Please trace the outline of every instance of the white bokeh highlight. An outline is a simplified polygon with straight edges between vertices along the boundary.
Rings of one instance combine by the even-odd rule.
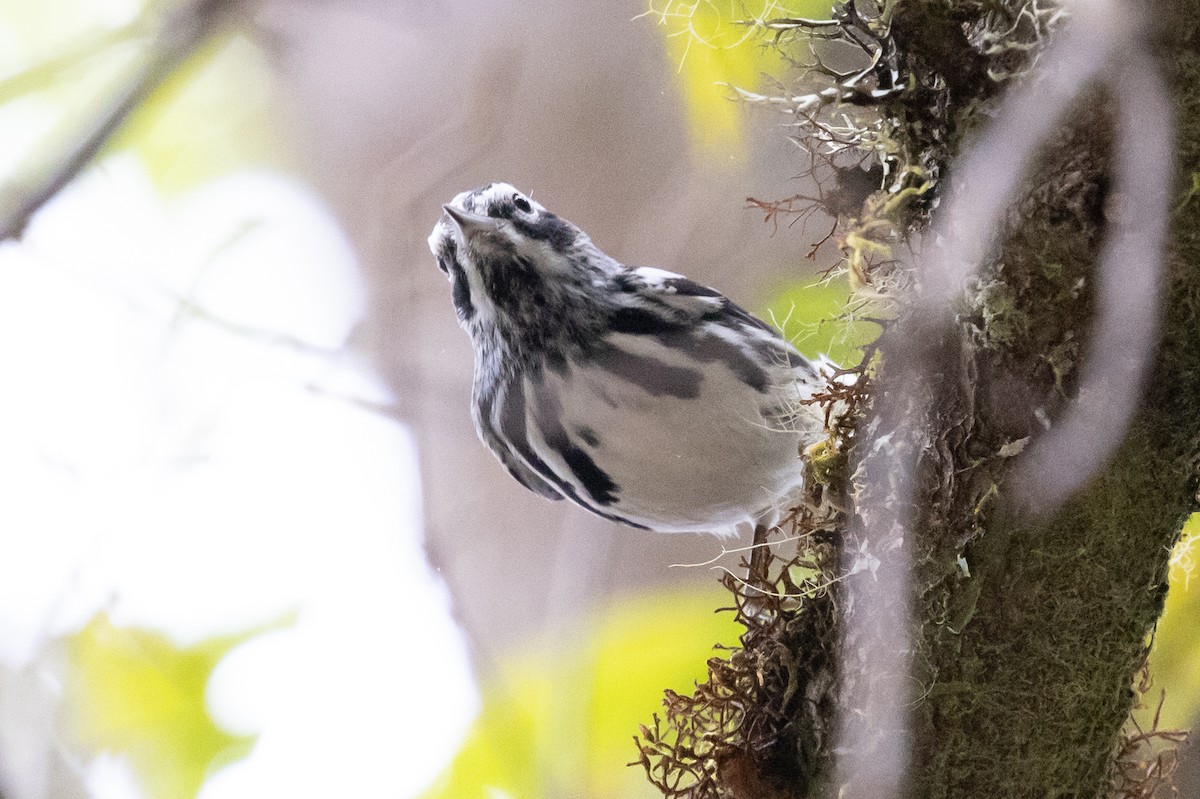
[[[352,253],[327,212],[304,185],[271,173],[227,175],[175,199],[160,198],[133,155],[117,155],[92,170],[37,216],[22,243],[0,246],[0,485],[7,486],[0,513],[8,553],[0,562],[0,666],[35,669],[47,643],[107,609],[116,623],[159,629],[182,645],[286,619],[289,623],[241,644],[218,667],[209,685],[210,712],[230,733],[260,736],[251,756],[216,773],[202,789],[202,798],[348,795],[401,797],[414,795],[445,766],[478,706],[463,641],[450,619],[448,594],[426,565],[420,546],[419,478],[413,442],[405,428],[386,414],[387,390],[347,344],[366,305]],[[137,796],[121,764],[108,756],[94,761],[87,790],[97,797]]]

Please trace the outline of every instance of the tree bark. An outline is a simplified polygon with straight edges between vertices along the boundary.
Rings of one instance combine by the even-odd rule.
[[[801,525],[801,557],[828,579],[801,584],[796,600],[742,611],[748,631],[739,650],[691,700],[668,698],[667,727],[645,730],[642,761],[667,796],[753,797],[880,796],[945,797],[1141,797],[1131,762],[1117,762],[1125,726],[1167,588],[1167,563],[1184,521],[1196,507],[1200,436],[1200,107],[1200,3],[1195,0],[1151,1],[1153,52],[1175,97],[1176,173],[1160,342],[1134,418],[1110,462],[1049,519],[1026,512],[1014,476],[1022,467],[1021,449],[1075,405],[1093,323],[1097,256],[1123,198],[1111,196],[1115,108],[1129,98],[1091,88],[1073,105],[1056,135],[1044,145],[995,252],[960,299],[954,324],[920,340],[919,276],[895,265],[855,267],[852,235],[846,235],[853,279],[894,286],[896,320],[887,326],[858,398],[865,405],[839,443],[853,471],[824,485],[825,493],[842,494],[842,508]],[[1037,23],[1028,3],[966,0],[898,0],[886,38],[904,87],[877,104],[889,150],[892,203],[880,194],[849,230],[892,250],[880,228],[910,236],[934,224],[958,155],[995,112],[1003,87],[996,74],[1023,72],[1043,33],[1009,26],[1034,46],[980,47],[980,31],[1001,31],[1003,19]],[[835,767],[833,727],[856,689],[870,693],[876,676],[851,630],[857,608],[831,579],[855,581],[868,592],[891,557],[871,508],[903,509],[912,619],[907,652],[907,728],[873,730],[878,740],[901,734],[908,760],[905,785],[856,783]],[[912,358],[936,365],[914,389],[909,403],[888,411],[873,387],[902,385]],[[912,490],[888,488],[881,452],[908,449],[916,459]],[[715,705],[732,714],[722,732],[700,723]],[[673,790],[662,777],[684,773],[692,780]],[[843,557],[816,557],[831,544]],[[864,567],[845,575],[846,563]]]
[[[1054,419],[1073,396],[1092,321],[1096,256],[1108,214],[1121,199],[1105,195],[1111,173],[1112,109],[1125,98],[1093,96],[1077,104],[1057,139],[1044,150],[1016,221],[996,261],[986,269],[960,318],[959,339],[948,343],[929,421],[931,440],[924,452],[921,502],[924,520],[914,531],[914,585],[920,630],[913,665],[921,687],[912,721],[911,796],[1104,797],[1118,788],[1114,756],[1134,698],[1132,685],[1147,656],[1149,635],[1163,608],[1169,555],[1185,519],[1196,507],[1196,470],[1200,425],[1200,329],[1196,315],[1200,281],[1196,198],[1181,199],[1173,218],[1161,343],[1137,414],[1110,464],[1050,520],[1039,521],[1023,514],[1006,476],[1021,460],[997,457],[1005,445],[1039,433],[1038,408]],[[1175,93],[1180,199],[1200,160],[1200,43],[1195,2],[1158,3],[1157,56]],[[908,2],[897,8],[897,32],[927,29],[921,17],[957,4]],[[955,564],[960,554],[969,566],[969,578]]]

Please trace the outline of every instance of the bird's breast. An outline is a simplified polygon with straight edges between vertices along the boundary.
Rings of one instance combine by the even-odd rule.
[[[745,365],[709,352],[691,352],[649,336],[613,335],[592,359],[571,361],[521,382],[530,446],[549,469],[576,488],[582,504],[661,531],[722,531],[747,522],[801,484],[800,447],[821,429],[817,420],[805,417],[801,424],[781,424],[780,409],[803,409],[799,402],[811,394],[791,369],[760,363],[749,380]]]

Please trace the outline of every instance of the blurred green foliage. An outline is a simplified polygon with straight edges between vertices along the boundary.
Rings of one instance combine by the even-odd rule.
[[[843,277],[833,279],[795,284],[780,288],[763,309],[758,309],[761,316],[778,327],[806,357],[812,359],[824,355],[841,367],[847,368],[857,365],[862,357],[861,347],[875,340],[880,330],[879,325],[856,316],[849,308],[854,307],[850,300],[851,289],[847,280]]]
[[[113,147],[135,150],[158,187],[167,192],[182,192],[218,175],[240,168],[288,167],[287,137],[277,135],[270,99],[270,74],[260,50],[241,36],[233,35],[212,40],[173,76],[133,115],[113,143]]]
[[[52,169],[127,87],[148,56],[164,12],[178,3],[117,0],[102,5],[86,0],[65,0],[59,4],[13,3],[0,6],[0,145],[0,178],[8,185],[33,184]],[[270,78],[260,50],[241,35],[230,33],[211,39],[161,85],[129,119],[105,149],[137,152],[150,178],[165,192],[179,192],[233,169],[252,166],[286,166],[288,154],[274,128],[270,96]]]
[[[1180,542],[1176,545],[1171,562],[1170,585],[1164,613],[1158,625],[1150,660],[1153,689],[1145,701],[1148,706],[1138,716],[1144,728],[1149,729],[1149,720],[1157,709],[1157,701],[1165,694],[1159,726],[1163,728],[1187,729],[1200,713],[1200,637],[1196,636],[1200,616],[1200,575],[1195,574],[1197,557],[1196,547],[1200,542],[1200,514],[1193,514],[1185,525]]]
[[[263,629],[180,647],[158,632],[116,626],[102,613],[63,642],[68,657],[64,685],[64,738],[79,746],[71,754],[85,760],[103,751],[125,756],[140,779],[146,795],[158,799],[194,797],[208,773],[248,752],[254,739],[229,735],[218,728],[206,710],[205,688],[215,665],[230,649]],[[145,56],[163,13],[178,4],[172,0],[57,0],[53,3],[0,3],[0,196],[24,184],[36,183],[89,128],[126,85]],[[209,42],[159,88],[129,120],[106,150],[133,152],[157,187],[166,192],[186,190],[236,168],[280,162],[268,104],[269,74],[257,49],[241,36],[229,35]]]
[[[556,799],[567,796],[595,799],[632,799],[657,796],[640,767],[627,765],[639,756],[632,739],[639,726],[661,708],[664,687],[688,692],[707,675],[706,660],[722,653],[712,651],[715,644],[733,645],[741,630],[730,613],[713,613],[730,598],[714,581],[711,590],[681,589],[619,601],[570,629],[572,641],[564,642],[561,634],[528,646],[514,647],[512,657],[500,666],[485,685],[483,709],[454,763],[422,799]]]
[[[730,85],[752,90],[758,88],[765,75],[781,76],[788,70],[788,64],[777,49],[767,46],[769,40],[761,31],[737,22],[786,16],[828,18],[831,8],[829,0],[652,0],[646,16],[655,21],[664,38],[667,57],[678,69],[693,140],[700,151],[723,155],[737,152],[742,141],[741,108],[731,98]]]
[[[142,629],[116,627],[103,612],[78,633],[66,639],[69,667],[65,690],[69,729],[81,747],[91,752],[109,751],[127,756],[149,796],[158,799],[189,799],[195,796],[206,776],[218,767],[248,754],[255,738],[231,736],[217,727],[206,710],[205,688],[215,665],[228,651],[262,630],[206,640],[192,647],[179,647],[159,633]]]

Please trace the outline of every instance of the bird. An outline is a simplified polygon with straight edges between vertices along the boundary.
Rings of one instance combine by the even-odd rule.
[[[775,329],[713,289],[662,268],[627,266],[600,250],[581,228],[557,215],[509,183],[496,182],[457,195],[443,207],[427,243],[450,284],[453,307],[475,350],[471,414],[479,438],[519,483],[550,501],[565,499],[601,517],[632,527],[667,533],[698,532],[730,537],[775,524],[803,489],[802,451],[823,438],[824,418],[814,399],[825,383],[821,368],[803,356]]]

